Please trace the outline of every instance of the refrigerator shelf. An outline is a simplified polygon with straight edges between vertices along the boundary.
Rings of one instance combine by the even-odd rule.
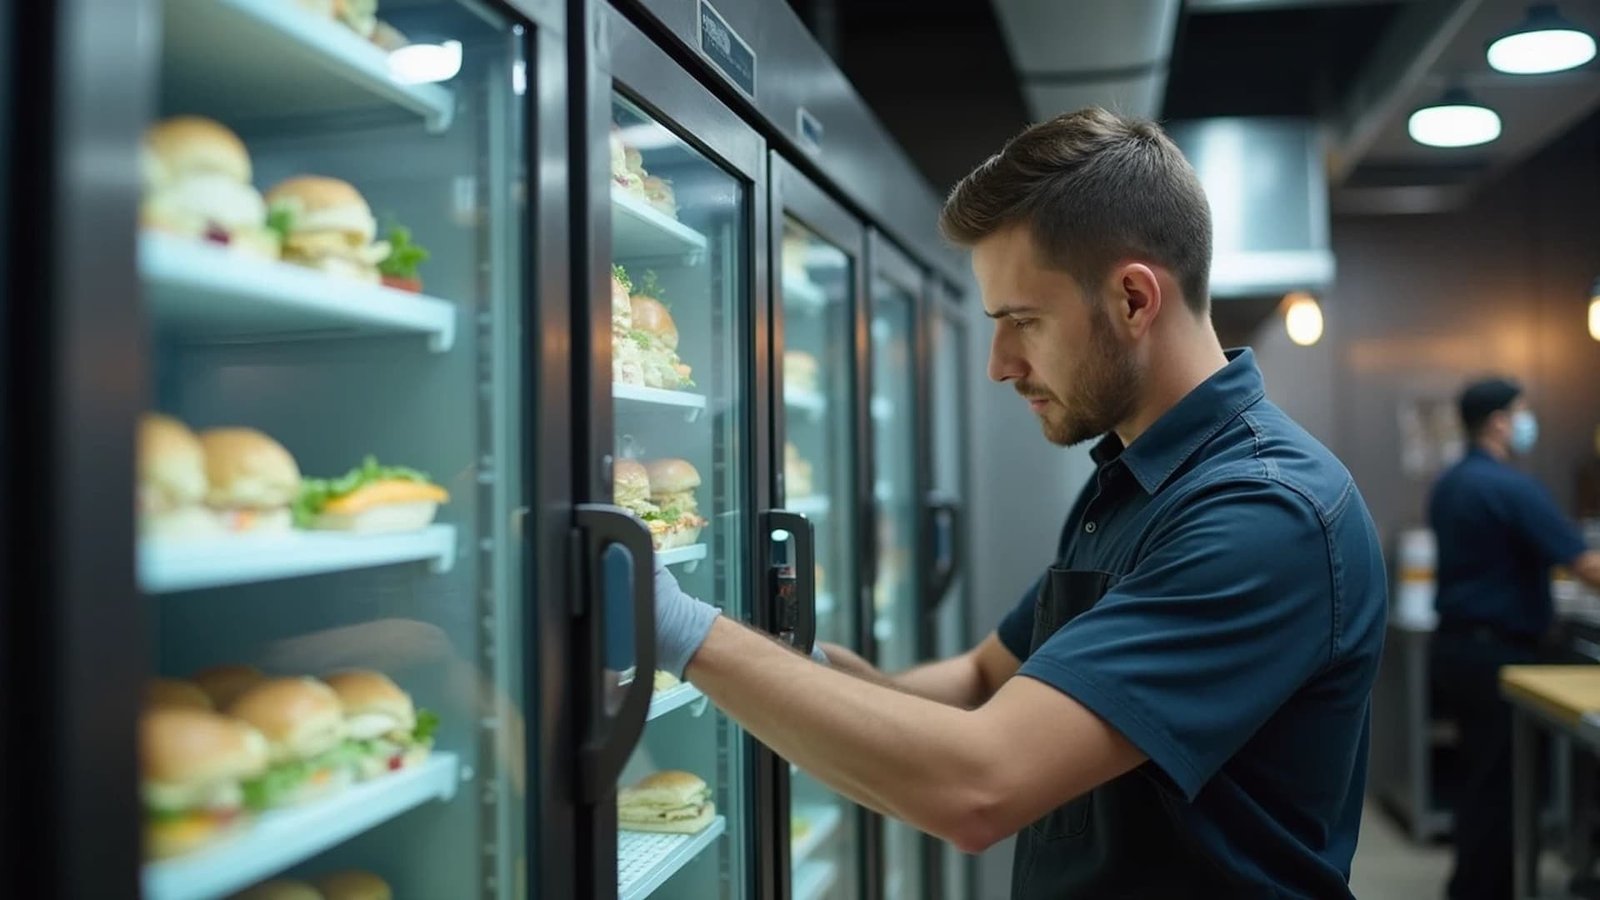
[[[655,553],[657,559],[662,565],[669,566],[686,564],[686,571],[693,572],[697,566],[699,561],[704,560],[708,554],[708,547],[702,543]]]
[[[325,274],[294,265],[247,256],[222,247],[168,235],[148,234],[140,236],[138,254],[144,293],[158,330],[180,340],[201,343],[234,343],[411,334],[426,337],[432,351],[447,352],[454,343],[457,309],[447,301]]]
[[[296,531],[287,534],[183,540],[141,540],[137,554],[139,585],[147,593],[162,593],[269,581],[427,560],[434,573],[447,572],[454,564],[457,532],[455,526],[435,524],[415,533],[356,535],[333,532]]]
[[[695,835],[665,834],[618,830],[618,900],[644,900],[722,835],[726,828],[726,819],[718,815],[707,828]]]
[[[794,889],[793,900],[821,900],[832,888],[838,879],[838,869],[835,863],[821,861],[806,864],[797,870],[794,877]]]
[[[781,284],[783,295],[783,304],[786,309],[809,311],[819,311],[827,306],[827,297],[822,287],[804,276],[787,273],[782,274]]]
[[[422,119],[429,131],[441,132],[449,127],[455,108],[453,92],[437,84],[404,84],[391,74],[387,53],[334,20],[308,13],[298,5],[277,0],[165,0],[163,6],[162,55],[170,75],[162,80],[174,88],[167,107],[227,115],[231,123],[280,119],[285,113],[350,120],[363,114],[399,111]]]
[[[689,683],[685,682],[665,691],[653,695],[646,720],[654,720],[680,708],[706,699],[702,692]]]
[[[625,384],[613,384],[613,397],[618,403],[618,412],[662,410],[674,411],[683,415],[686,421],[694,423],[707,406],[707,398],[702,394]]]
[[[656,209],[645,201],[615,186],[612,191],[613,256],[619,260],[667,259],[692,261],[705,252],[708,242],[706,236]]]
[[[354,786],[322,802],[264,814],[239,837],[191,854],[145,865],[141,877],[144,897],[148,900],[205,900],[231,893],[292,866],[432,800],[447,801],[453,797],[460,777],[457,757],[450,753],[435,753],[420,766]]]
[[[790,388],[784,391],[784,402],[787,407],[809,413],[814,417],[821,417],[827,409],[827,398],[819,393],[798,390]]]
[[[837,830],[842,820],[843,813],[839,805],[831,804],[824,806],[805,806],[797,808],[796,815],[810,823],[811,830],[802,838],[791,843],[791,857],[797,865],[809,857],[829,840]]]
[[[811,495],[788,499],[785,503],[783,509],[811,517],[826,515],[831,507],[830,498],[825,495]]]

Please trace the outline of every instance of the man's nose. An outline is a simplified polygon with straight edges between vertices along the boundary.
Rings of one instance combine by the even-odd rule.
[[[991,343],[991,348],[987,371],[988,377],[992,380],[1000,383],[1018,380],[1025,375],[1025,367],[1019,355],[1015,353],[1008,340],[1003,325],[997,325]]]

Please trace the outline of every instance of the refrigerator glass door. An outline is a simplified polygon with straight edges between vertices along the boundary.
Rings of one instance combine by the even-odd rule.
[[[644,521],[651,531],[657,565],[666,567],[686,591],[716,605],[736,620],[747,621],[750,546],[748,449],[749,267],[750,185],[694,148],[620,92],[613,97],[611,130],[612,326],[612,389],[614,416],[614,500]],[[654,679],[654,693],[644,734],[622,774],[619,799],[618,882],[621,899],[744,897],[749,834],[746,745],[741,731],[693,687],[664,673],[636,672],[630,677]],[[705,791],[686,791],[677,806],[665,810],[631,788],[669,770],[704,781]],[[623,636],[617,652],[625,653],[631,638]]]
[[[879,275],[872,282],[871,350],[872,358],[870,416],[872,422],[876,512],[876,580],[873,587],[873,630],[878,652],[876,662],[884,672],[899,673],[917,664],[918,581],[915,569],[918,517],[922,511],[916,489],[915,366],[914,342],[916,305],[914,292],[904,284]],[[923,897],[921,870],[921,833],[893,819],[884,819],[884,879],[887,900],[911,900]]]
[[[537,668],[527,641],[533,564],[520,520],[530,448],[521,437],[533,398],[525,319],[536,292],[528,205],[534,32],[483,5],[432,0],[384,5],[381,21],[275,0],[162,0],[159,117],[146,135],[138,255],[143,306],[152,327],[151,413],[140,426],[138,579],[151,607],[155,667],[142,720],[147,812],[143,894],[151,900],[197,900],[232,895],[270,877],[319,882],[354,869],[385,881],[399,897],[525,897],[536,865],[525,857],[531,797],[524,673]],[[267,756],[242,755],[228,777],[195,785],[166,753],[198,745],[206,736],[249,743],[264,734]]]
[[[784,218],[780,255],[780,282],[783,343],[784,508],[807,516],[816,526],[817,640],[860,650],[856,627],[856,539],[853,465],[856,455],[852,437],[855,266],[851,256],[792,218]],[[805,773],[791,769],[790,849],[793,900],[841,900],[859,895],[857,808]]]

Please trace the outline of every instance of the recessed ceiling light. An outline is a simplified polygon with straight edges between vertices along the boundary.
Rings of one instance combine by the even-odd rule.
[[[1593,36],[1559,14],[1554,3],[1532,5],[1522,23],[1491,42],[1487,49],[1487,59],[1491,67],[1499,71],[1512,74],[1540,74],[1562,71],[1584,65],[1596,57],[1596,42]]]
[[[1408,123],[1409,134],[1417,143],[1437,147],[1462,147],[1478,145],[1497,139],[1501,133],[1501,120],[1496,112],[1473,99],[1464,90],[1456,89],[1447,92],[1440,100],[1413,112]]]

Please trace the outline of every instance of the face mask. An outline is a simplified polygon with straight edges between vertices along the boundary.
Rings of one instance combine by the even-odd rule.
[[[1511,449],[1518,455],[1525,455],[1535,446],[1538,436],[1538,421],[1530,410],[1521,410],[1513,415],[1510,442]]]

